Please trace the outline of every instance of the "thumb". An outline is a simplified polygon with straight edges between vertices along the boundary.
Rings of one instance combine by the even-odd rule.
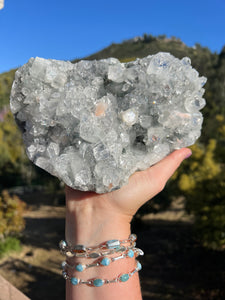
[[[181,150],[176,150],[172,153],[153,166],[144,171],[136,172],[133,176],[129,177],[133,188],[133,195],[135,194],[139,200],[139,204],[142,205],[147,201],[163,190],[167,181],[173,174],[177,169],[183,160],[191,156],[192,153],[190,149],[186,148],[179,149]]]
[[[165,185],[168,180],[174,173],[180,165],[182,161],[191,156],[192,153],[190,149],[186,148],[182,148],[182,149],[174,151],[162,160],[147,170],[147,175],[151,177],[149,178],[156,186],[158,185],[163,189]]]

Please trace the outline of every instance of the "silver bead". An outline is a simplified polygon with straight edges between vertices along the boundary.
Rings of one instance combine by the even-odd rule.
[[[132,241],[136,241],[137,239],[137,235],[135,234],[131,234],[129,237],[130,240]]]
[[[74,257],[74,253],[70,252],[72,251],[68,251],[65,253],[67,257]]]
[[[66,249],[68,245],[66,241],[62,240],[59,242],[59,246],[61,250],[65,250]]]
[[[66,265],[67,267],[67,262],[65,261],[64,260],[61,264],[62,269],[65,269]]]
[[[121,246],[118,252],[122,252],[126,250],[126,247],[125,246]]]
[[[66,271],[63,271],[62,274],[63,278],[66,279],[67,279],[67,275]]]
[[[83,245],[77,245],[73,248],[73,252],[76,253],[86,253],[86,251],[87,251],[85,246]]]
[[[99,253],[97,253],[93,252],[95,253],[90,253],[89,256],[91,258],[97,258],[101,256]]]
[[[137,254],[141,256],[145,255],[144,254],[143,250],[142,250],[138,248],[137,249]]]

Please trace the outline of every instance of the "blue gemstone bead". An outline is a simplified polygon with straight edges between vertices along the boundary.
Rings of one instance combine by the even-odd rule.
[[[71,279],[71,283],[74,285],[77,285],[79,282],[77,278],[76,277],[72,277]]]
[[[128,256],[131,258],[134,257],[134,251],[130,249],[128,252]]]
[[[81,272],[85,269],[84,268],[82,264],[78,264],[75,269],[80,272]]]
[[[106,266],[108,266],[110,263],[110,259],[106,257],[104,257],[101,261],[101,265]]]
[[[139,272],[142,268],[142,266],[140,262],[137,262],[137,268]]]
[[[126,282],[129,278],[129,274],[124,274],[120,276],[119,280],[122,282]]]
[[[105,282],[101,279],[96,279],[93,281],[93,285],[96,287],[99,287],[103,285],[104,283]]]

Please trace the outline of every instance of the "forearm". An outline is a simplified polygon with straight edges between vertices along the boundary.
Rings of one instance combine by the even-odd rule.
[[[122,240],[127,238],[130,234],[130,218],[126,216],[122,216],[111,209],[106,210],[103,206],[101,210],[101,205],[95,206],[93,201],[98,201],[98,197],[89,202],[89,205],[85,205],[85,199],[78,203],[77,200],[72,198],[77,196],[68,190],[66,194],[66,240],[74,245],[79,244],[93,246],[100,244],[108,240],[115,239]],[[66,300],[109,300],[117,298],[120,299],[138,300],[142,299],[141,294],[138,273],[136,273],[126,282],[121,282],[106,284],[100,287],[92,287],[82,284],[78,286],[74,286],[67,280],[66,292]],[[128,273],[136,268],[136,263],[134,258],[125,258],[112,263],[108,266],[95,267],[87,269],[83,272],[74,272],[74,276],[86,280],[94,278],[108,279],[112,280],[120,274]],[[84,264],[91,263],[88,258],[73,258],[69,260],[71,264],[81,263]]]

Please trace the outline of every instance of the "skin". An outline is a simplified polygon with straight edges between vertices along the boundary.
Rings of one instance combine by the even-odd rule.
[[[172,153],[158,163],[144,171],[137,172],[130,177],[129,183],[118,190],[110,193],[100,194],[92,192],[82,192],[66,186],[66,240],[72,244],[82,244],[88,246],[94,246],[111,239],[126,239],[130,234],[130,223],[134,215],[139,208],[150,199],[164,189],[166,183],[179,166],[184,159],[188,158],[191,154],[191,150],[187,148],[183,148]],[[137,273],[125,283],[116,283],[105,285],[101,287],[92,287],[85,285],[73,286],[68,280],[66,284],[66,300],[111,300],[115,299],[132,300],[142,300],[139,277]],[[72,275],[85,280],[93,278],[112,279],[121,273],[126,273],[133,270],[136,265],[134,258],[118,260],[107,267],[100,267],[90,268],[81,273],[76,271]],[[84,258],[81,259],[73,258],[68,260],[70,264],[81,263],[85,264],[90,263],[90,259]]]

